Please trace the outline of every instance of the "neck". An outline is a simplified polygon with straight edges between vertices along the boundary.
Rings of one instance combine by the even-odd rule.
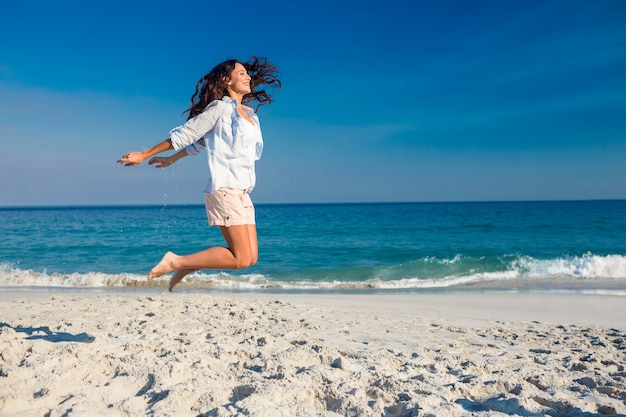
[[[232,99],[236,100],[238,106],[240,106],[242,102],[243,96],[243,94],[236,93],[230,89],[228,89],[228,94]]]

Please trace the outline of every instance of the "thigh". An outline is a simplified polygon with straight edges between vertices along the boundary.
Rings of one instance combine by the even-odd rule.
[[[229,248],[236,257],[246,257],[256,260],[258,253],[258,246],[256,228],[254,224],[250,225],[221,226],[220,225],[220,230]]]
[[[258,245],[256,225],[254,224],[250,224],[246,225],[248,228],[248,233],[250,244],[251,254],[253,258],[253,263],[257,263],[256,262],[258,258]]]

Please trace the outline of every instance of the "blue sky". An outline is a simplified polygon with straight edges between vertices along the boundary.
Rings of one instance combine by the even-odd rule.
[[[258,203],[311,202],[537,200],[626,198],[626,2],[619,0],[404,1],[228,2],[60,1],[1,2],[0,9],[0,134],[2,150],[0,206],[100,204],[164,204],[201,203],[207,173],[205,156],[185,159],[164,171],[145,166],[124,168],[114,162],[125,152],[148,147],[166,138],[170,129],[181,123],[196,81],[217,63],[232,57],[244,60],[253,55],[269,57],[281,70],[283,86],[274,103],[259,110],[265,141],[264,155],[257,165],[258,182],[252,198]]]

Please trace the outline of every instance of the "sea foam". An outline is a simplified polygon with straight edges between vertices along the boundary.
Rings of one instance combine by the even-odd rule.
[[[531,284],[535,281],[554,282],[562,280],[591,283],[609,280],[626,285],[626,255],[596,255],[588,253],[583,255],[542,260],[526,256],[507,256],[495,259],[467,258],[459,255],[449,259],[438,259],[430,257],[399,265],[386,265],[356,270],[330,271],[324,276],[307,276],[306,272],[294,272],[290,275],[277,277],[262,274],[201,271],[188,275],[180,286],[222,289],[298,289],[305,290],[328,289],[409,289],[450,288],[485,283],[498,283],[501,287],[513,281]],[[97,272],[62,274],[24,270],[3,262],[0,266],[0,287],[58,287],[71,288],[166,287],[170,276],[148,281],[145,275],[128,273],[112,274]]]

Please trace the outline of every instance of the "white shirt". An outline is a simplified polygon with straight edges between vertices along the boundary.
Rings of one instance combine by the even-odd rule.
[[[237,112],[237,101],[226,95],[220,100],[213,100],[201,113],[190,119],[183,125],[170,130],[170,138],[174,149],[179,150],[185,147],[189,155],[195,155],[206,149],[208,158],[209,179],[204,193],[212,194],[218,189],[223,187],[239,189],[250,191],[254,188],[256,180],[254,163],[261,157],[263,146],[263,141],[258,118],[252,108],[242,105],[242,109],[254,123],[254,125],[242,118]]]

